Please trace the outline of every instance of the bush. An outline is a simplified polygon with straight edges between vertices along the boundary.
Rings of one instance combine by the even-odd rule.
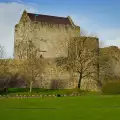
[[[61,97],[61,95],[59,94],[57,94],[57,97]]]
[[[8,93],[8,88],[0,88],[0,94],[4,94]]]
[[[120,94],[120,81],[111,81],[113,82],[109,82],[104,85],[102,89],[103,93],[106,94]]]
[[[0,88],[0,94],[3,93],[4,93],[4,88]]]

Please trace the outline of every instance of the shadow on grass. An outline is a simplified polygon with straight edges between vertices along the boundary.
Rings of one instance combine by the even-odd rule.
[[[7,108],[10,110],[56,110],[58,108]]]

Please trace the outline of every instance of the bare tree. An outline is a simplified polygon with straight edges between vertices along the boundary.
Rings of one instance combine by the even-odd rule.
[[[40,76],[44,68],[43,67],[43,59],[39,52],[40,52],[39,48],[38,48],[34,45],[32,41],[30,41],[23,43],[23,42],[19,44],[17,44],[23,48],[22,50],[21,48],[21,53],[23,54],[20,54],[20,58],[22,58],[19,60],[22,60],[22,63],[19,69],[20,69],[20,72],[23,73],[21,74],[25,76],[27,80],[27,84],[30,90],[30,92],[32,92],[32,88],[33,84],[37,78],[40,78]]]
[[[88,45],[88,40],[89,38],[87,37],[82,38],[84,39],[76,39],[76,37],[73,41],[72,43],[71,41],[70,47],[71,51],[68,58],[68,67],[70,67],[73,71],[78,73],[79,74],[78,87],[79,88],[81,87],[81,83],[82,79],[86,78],[88,79],[94,77],[95,73],[96,75],[98,71],[97,72],[98,58],[98,53],[97,49],[91,49]]]
[[[4,59],[6,54],[4,48],[4,46],[0,45],[0,59]]]
[[[44,42],[47,40],[43,40],[43,39],[39,37],[39,34],[37,30],[38,25],[39,24],[35,21],[31,23],[27,18],[28,17],[24,16],[21,21],[22,29],[21,40],[16,39],[15,48],[15,57],[19,59],[18,60],[22,61],[22,63],[21,63],[19,68],[22,74],[26,77],[27,81],[27,84],[30,89],[30,92],[32,92],[33,83],[34,83],[36,79],[39,79],[42,72],[44,68],[43,66],[44,62],[43,62],[44,60],[42,56],[41,52],[45,52],[40,49],[40,41]],[[37,43],[39,44],[36,44]]]
[[[81,88],[81,81],[86,78],[88,79],[91,78],[95,78],[95,80],[99,83],[100,83],[98,78],[99,68],[99,60],[98,62],[99,55],[98,57],[99,53],[99,47],[98,49],[99,44],[97,43],[96,43],[94,44],[96,38],[94,38],[93,37],[93,41],[91,40],[92,38],[88,37],[76,37],[72,38],[69,42],[68,40],[68,56],[67,58],[63,58],[59,60],[58,60],[60,65],[62,65],[69,70],[73,71],[74,72],[79,74],[79,78],[77,87],[80,88]],[[93,47],[91,42],[91,46],[88,44],[92,41],[93,43]],[[96,44],[96,46],[94,45]]]
[[[9,82],[9,81],[11,77],[10,70],[9,72],[9,67],[10,59],[6,59],[6,53],[4,47],[5,46],[0,45],[0,73],[1,81],[0,82],[1,86],[0,87],[4,87],[4,89],[5,91],[8,86]]]
[[[8,69],[8,67],[10,59],[6,59],[6,54],[4,48],[5,47],[0,45],[0,74],[3,75],[6,73],[7,73]]]

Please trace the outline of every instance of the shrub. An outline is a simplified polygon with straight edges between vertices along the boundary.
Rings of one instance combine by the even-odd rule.
[[[0,88],[0,93],[4,93],[4,88]]]
[[[103,86],[102,90],[104,94],[120,94],[120,81],[113,81],[109,82],[104,85]]]
[[[7,94],[8,92],[8,88],[0,88],[0,94]]]
[[[61,95],[59,94],[57,94],[57,97],[61,97]]]

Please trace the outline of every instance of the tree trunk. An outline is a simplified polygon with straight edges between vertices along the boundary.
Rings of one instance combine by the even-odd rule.
[[[102,88],[102,84],[100,80],[98,80],[97,83],[98,83],[98,87],[101,89]]]
[[[81,87],[81,83],[82,77],[81,73],[79,78],[78,85],[79,90]]]
[[[33,80],[30,84],[30,92],[29,90],[30,94],[32,92],[32,88]]]

